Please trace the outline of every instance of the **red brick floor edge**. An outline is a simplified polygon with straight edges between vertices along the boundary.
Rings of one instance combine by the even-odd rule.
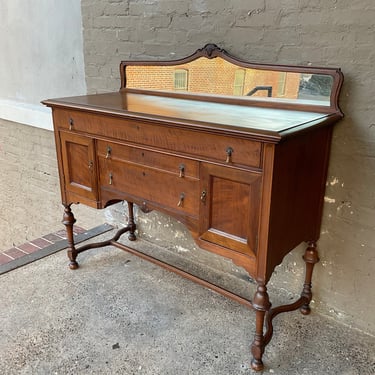
[[[4,251],[0,251],[0,265],[2,265],[29,254],[33,253],[59,241],[66,239],[66,234],[65,230],[61,230],[56,232],[48,234],[40,238],[35,239],[31,241],[18,246],[16,246]],[[74,226],[74,234],[80,234],[86,232],[86,230],[78,226]]]

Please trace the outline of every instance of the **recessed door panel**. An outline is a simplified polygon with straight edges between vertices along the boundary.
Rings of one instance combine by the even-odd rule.
[[[62,148],[62,158],[64,175],[65,187],[66,190],[90,199],[97,200],[96,168],[94,147],[94,143],[93,139],[75,134],[70,133],[60,132],[60,136]]]

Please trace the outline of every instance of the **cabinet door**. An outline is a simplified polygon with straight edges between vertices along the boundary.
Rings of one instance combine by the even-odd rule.
[[[261,175],[255,172],[246,171],[222,166],[202,163],[201,170],[201,200],[200,207],[201,211],[200,220],[200,240],[206,241],[239,252],[253,256],[256,252],[258,231],[260,200]]]
[[[82,136],[72,133],[60,132],[63,171],[64,175],[59,178],[63,177],[66,190],[88,199],[97,200],[97,185],[96,170],[95,155],[94,140],[88,137]]]

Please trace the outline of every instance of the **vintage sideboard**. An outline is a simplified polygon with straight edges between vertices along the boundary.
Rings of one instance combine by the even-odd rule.
[[[305,315],[310,312],[312,270],[318,260],[317,243],[319,237],[333,125],[344,116],[338,107],[338,99],[343,80],[341,69],[254,64],[238,60],[215,45],[209,44],[184,59],[167,61],[124,61],[120,63],[121,89],[116,92],[47,100],[42,103],[52,108],[64,217],[69,243],[68,255],[71,269],[78,269],[77,254],[92,248],[113,245],[153,262],[249,306],[256,311],[256,332],[251,346],[252,358],[251,365],[254,370],[263,370],[262,355],[273,334],[272,320],[278,313],[300,309]],[[158,210],[178,219],[190,230],[199,247],[228,258],[245,269],[257,285],[252,301],[119,242],[120,236],[127,231],[130,240],[136,240],[136,225],[133,213],[134,203],[144,211]],[[81,203],[99,209],[123,200],[128,201],[129,221],[111,240],[76,248],[73,237],[74,216],[71,209],[72,203]],[[272,308],[267,290],[267,284],[275,267],[282,262],[284,256],[302,242],[308,243],[305,253],[306,273],[300,298],[294,303]]]

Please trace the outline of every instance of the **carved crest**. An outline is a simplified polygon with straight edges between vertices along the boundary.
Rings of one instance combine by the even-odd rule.
[[[224,49],[220,48],[215,44],[209,43],[210,44],[206,44],[203,48],[199,49],[198,50],[197,52],[206,57],[210,59],[217,56],[217,54],[222,53],[226,53],[226,51]]]

